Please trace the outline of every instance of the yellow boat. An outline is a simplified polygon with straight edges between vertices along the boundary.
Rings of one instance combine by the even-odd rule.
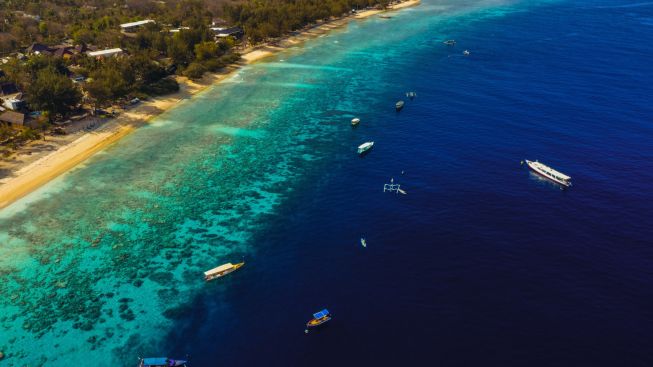
[[[229,263],[225,264],[204,272],[205,280],[208,281],[224,276],[242,267],[246,263],[242,262],[235,264]]]

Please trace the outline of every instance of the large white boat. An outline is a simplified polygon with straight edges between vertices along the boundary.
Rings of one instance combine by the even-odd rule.
[[[244,262],[242,262],[237,264],[227,263],[212,269],[204,272],[206,282],[210,280],[224,276],[238,269],[244,265]]]
[[[564,174],[544,164],[537,161],[531,161],[527,160],[525,161],[529,168],[537,174],[552,181],[562,185],[568,187],[572,186],[571,177]]]
[[[357,150],[358,154],[362,154],[364,153],[373,147],[374,143],[373,141],[371,142],[366,142],[360,145]]]

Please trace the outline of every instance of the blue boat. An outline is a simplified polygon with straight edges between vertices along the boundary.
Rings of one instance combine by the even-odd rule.
[[[323,309],[323,310],[313,314],[313,319],[312,319],[305,325],[309,328],[312,328],[317,327],[331,320],[331,316],[328,310],[327,309]]]
[[[159,357],[157,358],[141,358],[140,360],[139,367],[171,367],[175,366],[180,367],[187,367],[187,360],[178,360],[170,359],[166,357]]]

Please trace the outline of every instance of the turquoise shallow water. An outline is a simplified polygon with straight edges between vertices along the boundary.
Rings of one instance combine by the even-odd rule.
[[[628,355],[628,365],[644,365],[652,359],[643,344],[651,331],[650,252],[645,244],[651,239],[651,161],[649,88],[644,67],[634,55],[651,53],[650,43],[623,44],[629,33],[650,41],[652,12],[647,4],[623,8],[615,2],[495,1],[425,1],[421,6],[393,13],[393,19],[365,19],[242,70],[226,81],[173,109],[33,195],[0,213],[0,347],[9,366],[133,365],[139,355],[193,356],[193,365],[316,365],[341,364],[422,365],[428,357],[447,365],[515,365],[614,365]],[[563,191],[518,169],[523,158],[541,159],[574,176],[574,190]],[[302,326],[310,314],[325,305],[336,315],[330,328],[306,338]],[[244,259],[248,265],[222,281],[205,284],[201,272],[220,264]],[[410,193],[404,197],[379,196],[382,183],[395,176]],[[407,90],[416,90],[419,96],[397,115],[393,105]],[[355,156],[356,146],[369,139],[378,143],[363,160]],[[367,253],[356,251],[360,235],[368,236]],[[441,39],[459,39],[455,49],[441,45]],[[357,130],[348,125],[354,115],[363,119]],[[313,359],[327,347],[331,358]],[[466,47],[473,51],[469,58],[460,53]]]

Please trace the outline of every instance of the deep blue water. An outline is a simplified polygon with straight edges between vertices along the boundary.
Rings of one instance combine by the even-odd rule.
[[[653,3],[632,0],[564,1],[424,0],[421,6],[395,13],[392,19],[365,19],[243,70],[238,75],[165,114],[38,193],[0,214],[0,294],[0,346],[8,366],[134,365],[137,355],[191,356],[192,366],[652,366],[653,362],[653,130]],[[573,177],[573,187],[567,190],[538,178],[519,163],[524,159],[539,160]],[[200,272],[244,256],[244,269],[205,285]],[[334,318],[325,328],[304,334],[306,320],[326,306]],[[382,186],[394,177],[408,195],[383,193]],[[409,90],[419,95],[397,114],[393,106]],[[377,144],[363,159],[355,154],[356,146],[370,139]],[[358,129],[348,125],[354,115],[363,119]],[[455,48],[441,44],[444,39],[457,39]],[[360,236],[367,237],[367,249],[359,245]]]
[[[397,66],[386,68],[372,108],[359,128],[338,138],[357,143],[369,138],[378,144],[363,160],[323,144],[332,157],[308,169],[301,185],[254,239],[259,252],[248,259],[250,267],[196,300],[196,312],[171,333],[170,347],[179,354],[191,353],[194,365],[293,365],[592,366],[651,366],[653,362],[653,183],[653,71],[653,4],[614,0],[511,4],[506,15],[482,17],[473,12],[449,22],[435,21],[419,34],[408,33],[402,54],[393,56]],[[565,190],[536,178],[518,163],[523,159],[538,159],[572,176],[575,187]],[[311,313],[326,305],[335,317],[329,326],[305,336],[303,324]],[[416,90],[419,96],[397,115],[391,107],[407,90]],[[394,176],[409,195],[383,194],[382,185]],[[397,19],[407,26],[421,17],[419,8]],[[437,42],[443,36],[459,41],[454,48],[444,47]],[[212,307],[212,297],[227,297],[227,306]],[[367,249],[357,244],[362,234],[369,240]],[[466,48],[473,53],[465,59],[459,53]],[[360,58],[373,69],[376,60]]]

